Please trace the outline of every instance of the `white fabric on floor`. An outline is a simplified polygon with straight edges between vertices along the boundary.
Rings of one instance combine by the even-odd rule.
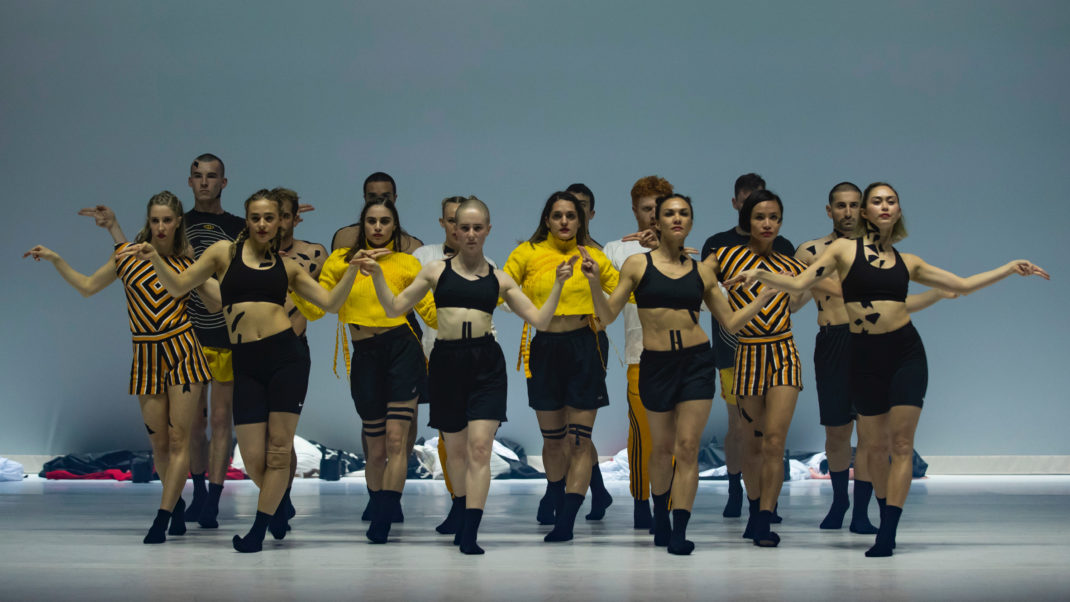
[[[23,465],[18,462],[6,458],[0,457],[0,481],[20,481],[23,479],[24,469]]]

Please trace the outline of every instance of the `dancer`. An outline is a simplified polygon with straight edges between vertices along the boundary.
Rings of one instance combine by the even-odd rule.
[[[177,274],[165,270],[165,263],[150,244],[133,245],[120,252],[120,256],[128,255],[151,260],[160,281],[172,295],[181,295],[205,281],[214,273],[224,274],[219,289],[234,359],[235,391],[233,410],[239,447],[247,472],[260,489],[254,525],[245,537],[234,536],[232,543],[238,552],[260,552],[266,532],[288,486],[292,443],[303,404],[310,361],[307,351],[299,342],[284,309],[287,288],[328,311],[335,312],[341,305],[358,270],[351,265],[340,280],[340,289],[328,293],[295,262],[278,256],[280,203],[267,189],[256,192],[245,201],[246,227],[234,243],[222,241],[213,244],[184,272]],[[272,533],[278,540],[285,536],[272,527]]]
[[[398,198],[396,184],[394,180],[390,175],[383,172],[375,172],[367,177],[363,185],[363,199],[364,203],[375,201],[389,201],[396,204]],[[360,230],[359,224],[351,224],[336,231],[332,238],[332,252],[341,248],[349,249],[354,247],[359,236]],[[400,234],[400,243],[397,250],[409,254],[424,244],[421,240],[402,230]]]
[[[401,514],[401,498],[407,474],[408,438],[414,422],[419,391],[425,386],[427,370],[419,339],[405,318],[387,316],[377,300],[373,280],[363,273],[346,286],[346,300],[339,313],[339,335],[344,342],[347,324],[353,343],[352,362],[342,342],[355,407],[361,419],[366,463],[365,471],[370,498],[367,510],[371,523],[365,535],[372,543],[387,543],[393,517]],[[369,254],[369,250],[382,249],[393,251],[400,247],[402,230],[397,209],[392,201],[376,199],[365,203],[358,222],[361,226],[354,248],[340,248],[331,253],[322,269],[318,284],[329,290],[337,289],[350,264],[368,256],[376,258],[391,285],[400,291],[408,286],[420,271],[419,261],[405,253]],[[436,326],[433,299],[428,295],[415,305],[417,311],[430,327]],[[317,319],[324,314],[295,297],[299,309],[310,319]]]
[[[753,539],[756,546],[771,547],[778,545],[780,537],[769,529],[783,481],[785,442],[799,392],[802,388],[801,365],[791,332],[790,311],[805,303],[809,295],[790,300],[788,294],[780,293],[764,306],[759,314],[740,331],[735,356],[733,390],[740,416],[753,435],[744,439],[743,472],[750,513],[744,537]],[[738,228],[749,232],[750,239],[746,245],[719,248],[705,260],[727,286],[738,273],[748,268],[799,273],[806,267],[792,257],[774,251],[773,245],[782,224],[783,204],[777,195],[765,189],[750,193],[740,210]],[[753,300],[761,290],[731,285],[728,289],[732,308],[738,308]]]
[[[563,282],[571,276],[577,256],[572,256],[556,266],[554,282],[546,302],[538,310],[508,274],[495,268],[483,255],[484,242],[491,228],[489,211],[484,203],[470,196],[455,210],[458,252],[449,257],[428,262],[408,287],[396,295],[385,279],[378,259],[389,250],[372,250],[360,263],[362,272],[372,273],[377,295],[387,315],[400,317],[433,290],[438,322],[438,335],[430,356],[431,406],[430,426],[443,432],[456,502],[463,506],[463,525],[454,540],[464,554],[483,554],[484,550],[476,543],[490,482],[490,456],[496,431],[506,416],[507,380],[503,353],[494,338],[491,316],[500,296],[517,315],[539,328],[545,328],[551,321],[560,296]]]
[[[841,239],[834,241],[821,256],[796,278],[755,269],[739,272],[746,288],[758,281],[797,293],[834,274],[840,275],[851,334],[849,393],[859,415],[860,436],[869,442],[869,467],[881,512],[881,522],[874,545],[865,553],[868,558],[892,556],[897,528],[911,483],[914,434],[916,430],[927,385],[928,373],[924,347],[911,322],[906,302],[909,280],[960,294],[969,294],[1014,274],[1050,278],[1046,271],[1026,260],[1016,260],[992,270],[964,278],[930,265],[916,255],[899,253],[892,245],[907,236],[897,192],[888,183],[876,182],[863,190],[861,216],[854,229],[855,240]]]
[[[732,394],[734,378],[735,354],[737,342],[735,337],[713,322],[713,347],[721,382],[721,395],[726,404],[728,427],[724,442],[724,451],[729,487],[729,496],[722,514],[725,517],[740,517],[743,495],[741,479],[744,444],[749,433],[744,427],[737,405],[736,397]],[[746,245],[750,238],[746,230],[737,226],[709,237],[704,243],[700,257],[704,261],[719,248]],[[757,173],[748,173],[740,176],[735,180],[731,205],[738,212],[751,192],[766,189],[766,181]],[[773,240],[773,250],[788,256],[794,255],[795,250],[790,241],[779,235]],[[773,523],[780,522],[780,517],[774,512]]]
[[[438,222],[445,232],[444,243],[423,245],[411,254],[425,267],[432,262],[456,255],[461,246],[456,225],[456,215],[458,207],[467,200],[479,200],[474,197],[452,196],[442,200],[442,215]],[[436,531],[442,534],[456,535],[464,524],[465,500],[457,496],[449,471],[447,448],[444,442],[443,433],[439,431],[438,455],[443,472],[444,481],[451,496],[451,507],[445,519],[436,527]],[[421,341],[425,356],[429,358],[437,336],[437,329],[428,327],[424,329]],[[485,261],[493,268],[498,268],[492,260],[484,256]],[[495,334],[494,326],[491,322],[490,333]]]
[[[820,525],[821,529],[840,529],[847,510],[851,505],[847,490],[849,471],[852,459],[851,438],[854,422],[857,416],[848,394],[849,337],[848,318],[837,277],[820,280],[814,289],[819,329],[814,350],[814,365],[821,424],[826,428],[825,448],[834,495],[832,505]],[[850,236],[856,224],[861,203],[861,190],[851,182],[841,182],[830,190],[826,213],[833,222],[833,231],[826,236],[803,243],[796,252],[795,258],[809,266],[837,239]],[[861,534],[876,534],[878,529],[868,519],[868,506],[873,490],[868,467],[868,442],[860,438],[854,460],[854,503],[849,531]],[[932,289],[921,294],[907,296],[907,311],[918,311],[952,294]]]
[[[583,276],[577,273],[564,283],[561,301],[549,326],[539,329],[528,347],[528,325],[524,327],[520,357],[526,374],[529,404],[535,411],[543,437],[543,461],[548,483],[546,493],[540,502],[537,517],[541,524],[553,523],[555,528],[544,538],[548,543],[572,540],[575,517],[583,502],[591,477],[591,435],[598,408],[609,404],[605,381],[608,340],[601,325],[595,317],[590,292]],[[509,256],[504,271],[520,285],[524,293],[540,308],[547,301],[557,266],[570,257],[579,257],[578,245],[586,246],[598,267],[601,286],[609,293],[615,288],[619,275],[602,252],[590,246],[586,216],[577,199],[570,193],[561,191],[551,194],[544,205],[536,231],[529,240],[519,245]]]
[[[183,535],[186,531],[184,515],[186,505],[180,497],[190,465],[190,432],[202,387],[210,378],[208,365],[185,311],[187,293],[172,295],[161,289],[151,265],[143,259],[113,256],[92,275],[86,276],[73,269],[56,253],[42,246],[36,246],[24,255],[51,262],[63,278],[85,297],[96,294],[118,278],[124,285],[134,349],[129,392],[137,396],[152,448],[155,467],[163,486],[160,509],[143,542],[147,544],[163,543],[168,535]],[[188,269],[193,262],[187,255],[188,246],[181,202],[170,191],[163,191],[149,199],[145,224],[135,240],[152,248],[160,259],[161,270],[179,272]],[[134,246],[124,242],[115,246],[121,253]]]
[[[643,349],[639,365],[639,396],[645,408],[651,434],[650,477],[654,501],[654,543],[677,555],[691,554],[694,543],[685,538],[698,483],[698,452],[703,429],[707,421],[715,389],[715,365],[708,338],[698,323],[698,314],[703,300],[729,332],[737,331],[747,324],[774,294],[769,288],[737,312],[733,311],[719,291],[715,275],[710,268],[687,257],[684,242],[693,225],[692,201],[684,195],[670,194],[656,199],[655,227],[660,243],[655,250],[630,257],[624,262],[619,284],[607,301],[601,290],[597,267],[584,248],[581,271],[587,277],[598,316],[607,323],[612,322],[624,307],[633,291],[642,330]],[[673,507],[671,524],[668,509],[670,487]]]
[[[640,355],[643,349],[643,332],[635,304],[627,304],[623,307],[625,336],[625,353],[627,365],[627,391],[629,424],[627,453],[629,469],[629,486],[633,502],[633,528],[647,530],[653,528],[649,499],[651,486],[649,468],[651,448],[651,436],[646,411],[641,402],[638,386]],[[631,188],[631,208],[636,221],[638,231],[647,231],[655,227],[655,210],[657,197],[672,195],[673,191],[672,185],[665,179],[653,175],[638,179]],[[621,270],[628,257],[650,251],[638,241],[626,237],[606,243],[604,251],[615,269]]]

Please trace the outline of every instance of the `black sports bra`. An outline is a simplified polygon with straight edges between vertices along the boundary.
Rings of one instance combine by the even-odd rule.
[[[437,308],[454,307],[473,309],[490,314],[496,308],[499,296],[499,283],[491,266],[488,274],[471,281],[462,277],[453,270],[451,266],[452,257],[445,260],[445,267],[439,278],[433,294],[434,301]]]
[[[284,306],[288,287],[288,280],[282,258],[272,250],[274,265],[266,269],[256,269],[248,267],[242,259],[244,241],[238,244],[233,258],[220,284],[220,294],[223,307],[242,302],[269,302]]]
[[[667,277],[654,267],[651,255],[646,252],[647,266],[634,292],[637,308],[658,308],[681,309],[699,312],[702,303],[704,287],[695,260],[691,258],[692,270],[685,275],[675,279]]]
[[[856,256],[846,276],[842,282],[843,302],[867,302],[887,300],[905,302],[907,295],[909,279],[909,273],[900,254],[893,248],[896,263],[893,267],[885,269],[872,266],[865,258],[866,249],[862,238],[857,239]]]

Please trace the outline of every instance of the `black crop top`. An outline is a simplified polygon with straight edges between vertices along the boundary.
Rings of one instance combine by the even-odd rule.
[[[491,266],[488,275],[480,277],[475,280],[469,280],[456,273],[451,266],[452,257],[445,260],[445,267],[439,278],[433,296],[436,308],[455,307],[473,309],[491,314],[496,307],[499,297],[499,283]]]
[[[634,292],[637,308],[660,308],[681,309],[699,312],[702,303],[704,288],[695,260],[691,259],[692,269],[685,275],[675,279],[667,277],[654,267],[651,255],[646,252],[647,266]]]
[[[220,284],[220,294],[223,307],[242,302],[268,302],[284,306],[289,283],[282,258],[273,251],[274,266],[266,269],[256,269],[248,267],[242,259],[243,241],[238,244],[233,258]]]
[[[863,238],[857,239],[856,256],[846,276],[842,282],[843,302],[867,302],[887,300],[905,302],[908,290],[909,273],[900,254],[893,248],[896,263],[893,267],[885,269],[872,266],[865,258],[867,250],[864,245]]]

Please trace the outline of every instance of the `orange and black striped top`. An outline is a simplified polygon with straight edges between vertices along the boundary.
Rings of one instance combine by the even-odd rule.
[[[131,331],[134,336],[170,333],[177,329],[190,324],[186,311],[186,304],[188,294],[176,299],[169,294],[164,286],[157,278],[155,270],[151,262],[131,256],[116,260],[116,274],[123,283],[126,296]],[[193,260],[184,256],[171,256],[162,258],[174,272],[181,272],[193,264]],[[126,247],[131,243],[122,243],[116,246],[116,252]]]
[[[720,267],[719,277],[722,282],[732,278],[747,269],[762,269],[776,273],[782,272],[798,276],[807,267],[792,257],[773,251],[766,256],[756,254],[745,245],[722,247],[716,250],[715,255]],[[791,297],[786,293],[782,292],[773,297],[761,310],[737,335],[742,338],[767,336],[790,333],[791,327],[789,302]],[[730,304],[735,311],[756,299],[762,285],[756,282],[751,288],[741,284],[733,286],[728,289]]]

